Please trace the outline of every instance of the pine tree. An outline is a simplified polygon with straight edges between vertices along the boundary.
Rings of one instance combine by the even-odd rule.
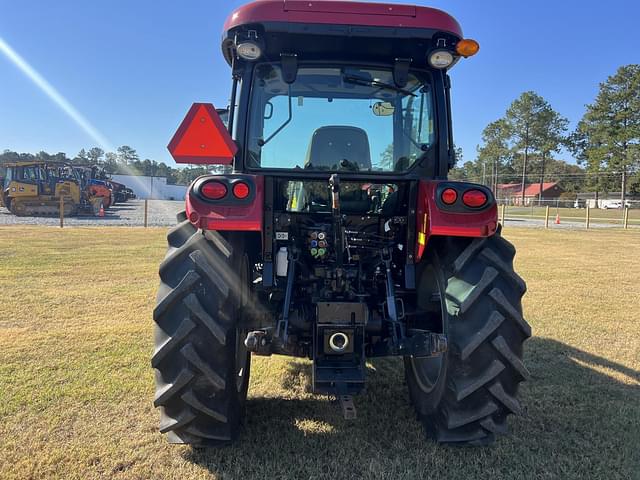
[[[640,169],[640,65],[634,64],[620,67],[617,72],[600,85],[599,92],[593,104],[587,105],[587,110],[576,131],[572,137],[574,149],[590,171],[599,173],[603,171],[620,174],[621,204],[625,204],[629,176],[637,174]]]
[[[525,192],[528,164],[531,155],[541,152],[548,125],[547,119],[550,115],[551,108],[547,101],[535,92],[529,91],[524,93],[509,106],[505,119],[507,123],[514,149],[522,158],[522,184],[521,201],[523,206],[525,202]]]

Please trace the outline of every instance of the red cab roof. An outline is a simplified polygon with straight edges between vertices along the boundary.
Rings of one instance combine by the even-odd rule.
[[[246,24],[272,22],[306,23],[311,24],[329,24],[363,26],[371,26],[441,30],[463,38],[461,27],[455,19],[448,14],[438,9],[408,5],[330,0],[258,0],[240,7],[229,16],[224,26],[224,31]]]

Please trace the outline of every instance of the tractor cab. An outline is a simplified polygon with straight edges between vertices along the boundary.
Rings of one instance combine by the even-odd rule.
[[[399,175],[424,178],[444,177],[453,162],[453,147],[450,134],[449,83],[446,71],[461,57],[466,45],[478,46],[473,40],[462,40],[461,28],[453,18],[441,11],[424,7],[346,2],[317,2],[266,1],[253,3],[234,11],[225,25],[222,45],[223,53],[232,70],[234,92],[229,115],[236,140],[242,138],[243,147],[233,163],[236,171],[292,170],[321,176],[323,171],[378,176]]]

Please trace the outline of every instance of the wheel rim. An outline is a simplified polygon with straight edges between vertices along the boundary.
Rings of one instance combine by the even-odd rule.
[[[443,370],[445,353],[429,358],[418,358],[410,357],[411,367],[414,373],[414,377],[420,389],[427,393],[433,391],[437,385]],[[444,287],[442,279],[434,265],[429,265],[426,269],[423,275],[427,277],[421,280],[431,286],[430,290],[439,292],[439,298],[438,307],[443,329],[443,333],[447,334],[447,323],[445,295]]]

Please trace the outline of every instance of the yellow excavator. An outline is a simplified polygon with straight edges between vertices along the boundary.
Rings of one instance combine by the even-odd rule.
[[[93,212],[99,205],[100,199],[88,199],[83,196],[79,182],[70,165],[62,163],[56,163],[36,161],[26,161],[4,164],[5,172],[2,187],[1,203],[12,213],[17,216],[59,216],[61,204],[64,216],[71,216],[88,211]]]

